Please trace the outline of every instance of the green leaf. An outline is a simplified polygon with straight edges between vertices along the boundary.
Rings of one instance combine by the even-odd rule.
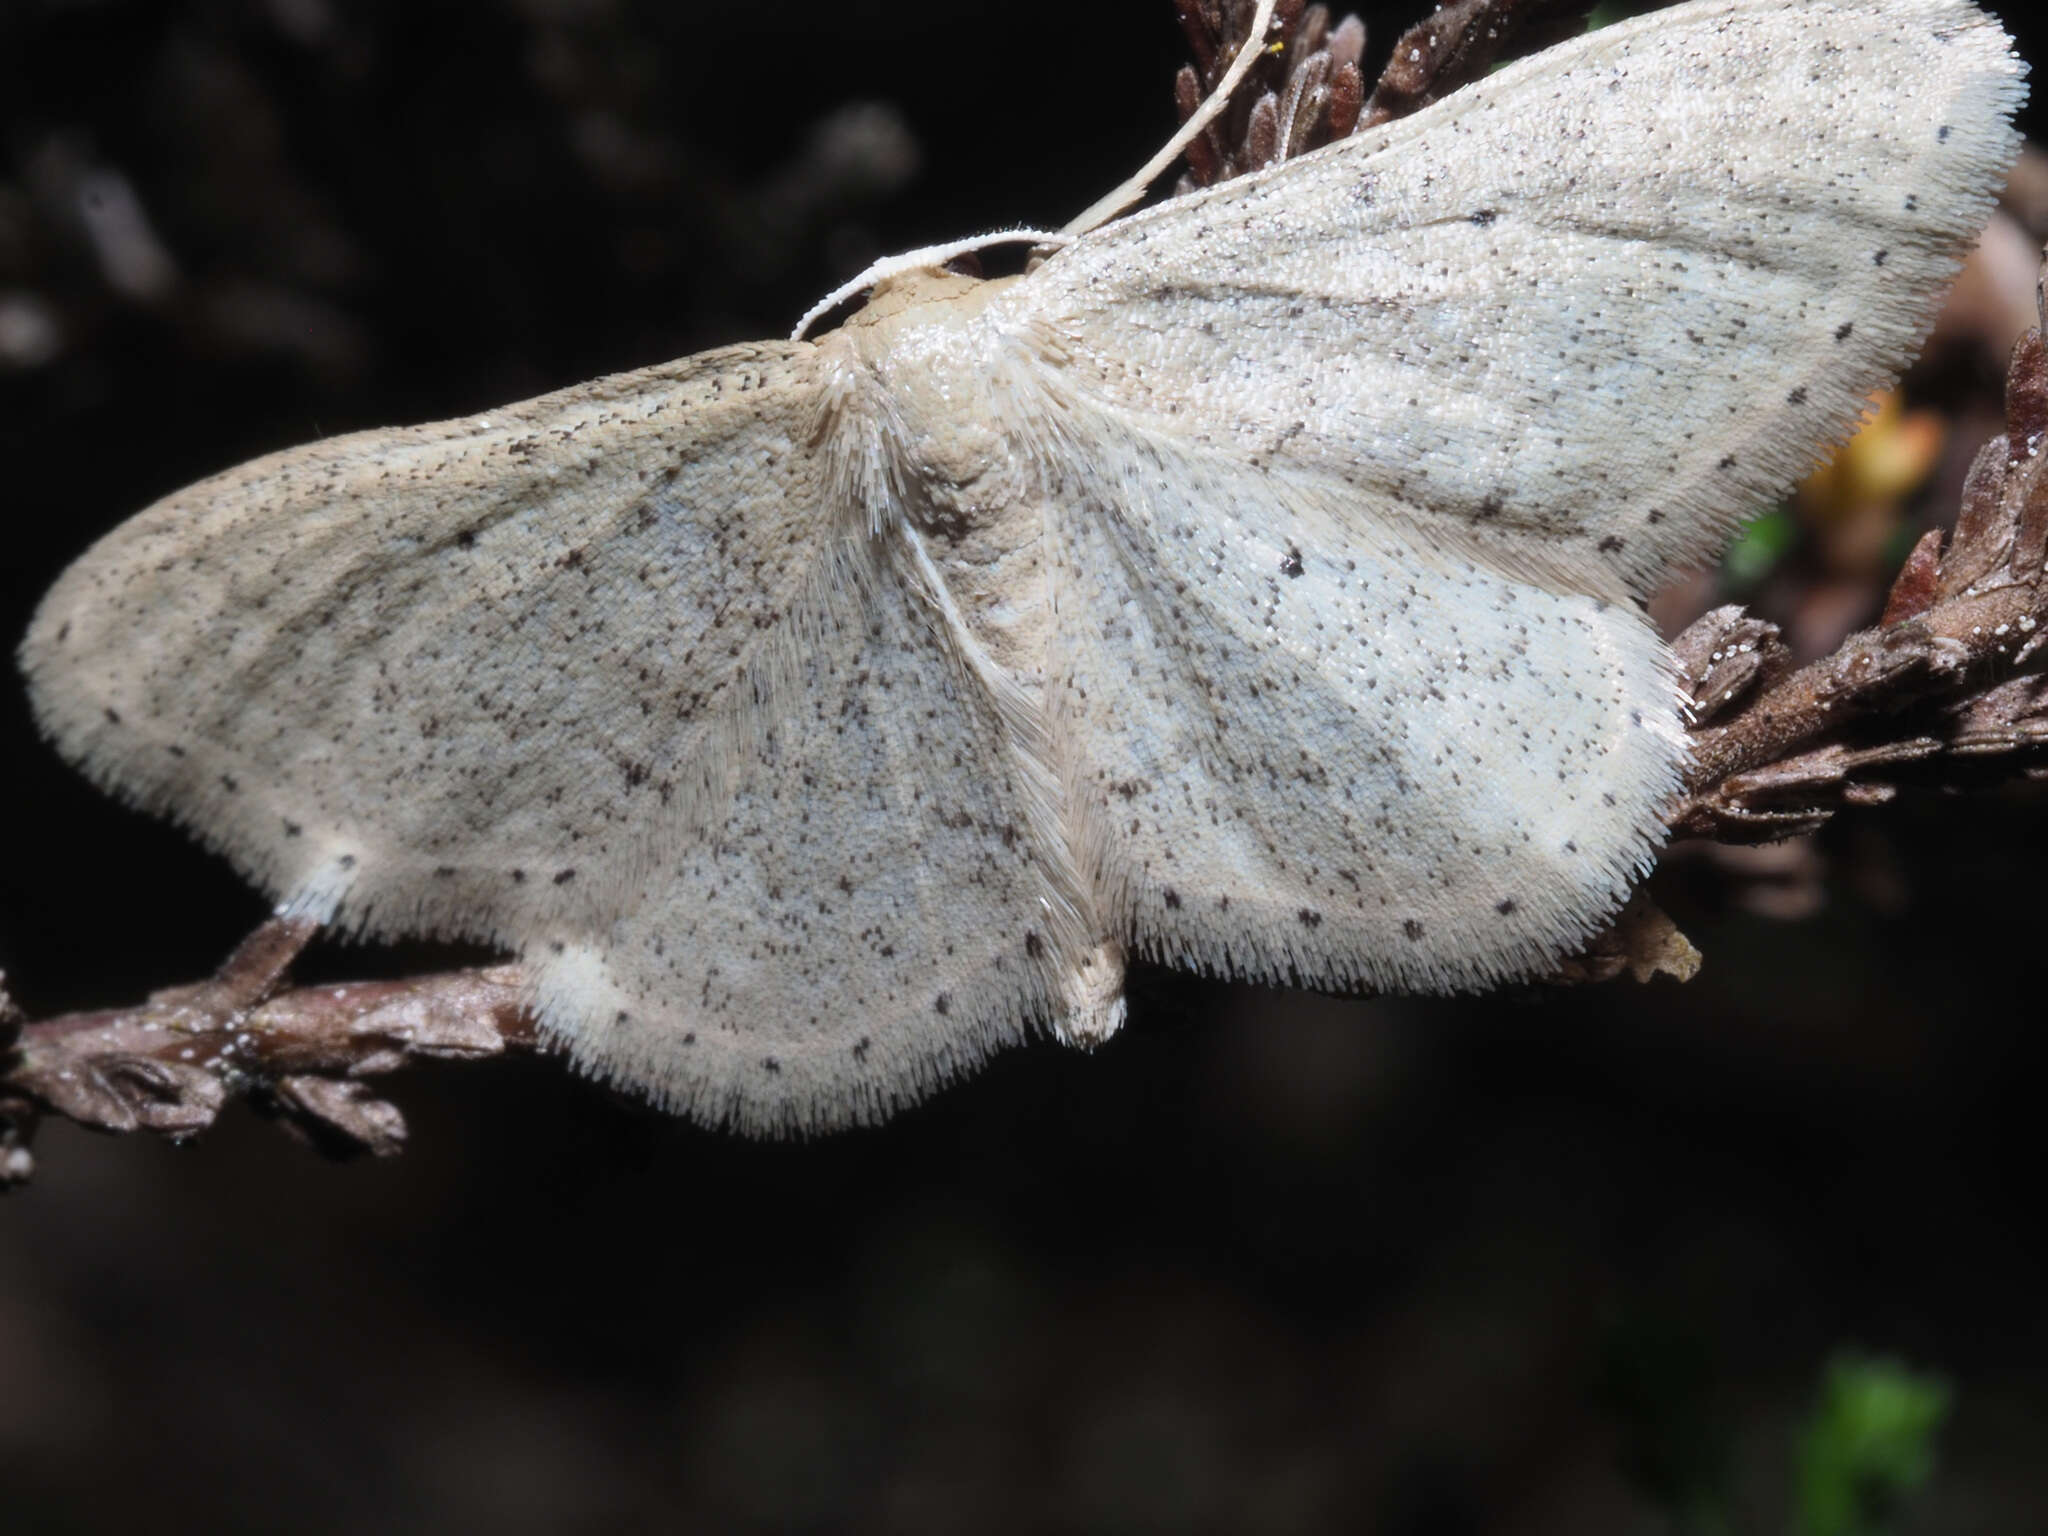
[[[1935,1438],[1951,1406],[1951,1390],[1938,1377],[1916,1373],[1896,1361],[1845,1354],[1829,1363],[1815,1410],[1804,1428],[1797,1451],[1797,1487],[1792,1529],[1796,1536],[1882,1536],[1901,1501],[1928,1483],[1935,1465]]]

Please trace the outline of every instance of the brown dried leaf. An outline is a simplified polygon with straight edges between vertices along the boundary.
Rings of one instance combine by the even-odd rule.
[[[1760,685],[1781,675],[1790,657],[1776,626],[1747,614],[1739,605],[1726,605],[1701,616],[1671,643],[1689,691],[1695,727],[1721,715]]]
[[[286,983],[290,967],[318,929],[318,925],[307,918],[271,918],[250,934],[206,982],[164,990],[152,996],[152,1003],[189,1014],[225,1017],[255,1006],[273,995]]]
[[[1355,15],[1346,15],[1338,25],[1330,31],[1324,47],[1340,69],[1348,65],[1355,71],[1362,68],[1363,56],[1368,34],[1363,22]]]
[[[1889,592],[1879,625],[1889,626],[1917,616],[1931,607],[1937,596],[1942,533],[1931,529],[1916,542]]]
[[[1334,66],[1326,54],[1314,53],[1301,60],[1291,75],[1278,107],[1278,159],[1287,159],[1307,151],[1330,103],[1329,82]]]
[[[189,1135],[210,1126],[227,1098],[227,1089],[212,1067],[137,1054],[109,1053],[90,1059],[56,1059],[31,1048],[10,1077],[10,1087],[36,1098],[47,1109],[90,1128],[118,1133],[144,1129],[175,1136]]]
[[[2012,678],[1961,702],[1952,709],[1948,750],[1961,757],[1991,756],[2048,746],[2048,675],[2034,674]]]
[[[1977,453],[1966,476],[1954,529],[1944,551],[1936,584],[1936,600],[1948,600],[1974,586],[1995,570],[2010,550],[2010,539],[1997,536],[2008,519],[2002,501],[2011,463],[2006,437],[2002,434],[1985,443]]]
[[[1339,61],[1332,74],[1326,120],[1329,139],[1333,141],[1349,136],[1357,126],[1363,106],[1364,91],[1361,71],[1355,62]]]
[[[1268,91],[1255,102],[1247,124],[1241,158],[1242,169],[1256,169],[1275,163],[1279,158],[1281,135],[1277,97]]]
[[[2006,395],[2008,434],[2016,453],[2029,457],[2048,433],[2048,348],[2044,348],[2041,332],[2037,329],[2024,333],[2015,344],[2008,368]]]
[[[363,1082],[311,1076],[283,1078],[271,1086],[272,1096],[291,1124],[324,1152],[344,1156],[365,1153],[375,1156],[391,1156],[403,1150],[408,1131],[402,1114],[395,1105],[375,1094]]]
[[[1702,964],[1702,955],[1644,890],[1637,890],[1605,931],[1591,941],[1582,953],[1564,962],[1547,980],[1552,984],[1573,985],[1610,981],[1625,974],[1640,984],[1664,974],[1681,983],[1693,979]]]
[[[2023,493],[2019,496],[2009,562],[2013,578],[2022,581],[2039,581],[2048,562],[2048,474],[2035,473],[2027,477]],[[2030,463],[2042,450],[2042,438],[2029,439],[2023,453]],[[2014,436],[2008,441],[2020,441]]]
[[[1399,38],[1364,110],[1362,125],[1373,126],[1410,114],[1485,74],[1495,63],[1538,51],[1583,29],[1592,0],[1452,0]]]

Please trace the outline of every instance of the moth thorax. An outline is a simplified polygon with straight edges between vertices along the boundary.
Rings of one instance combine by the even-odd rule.
[[[974,464],[927,462],[917,467],[904,511],[957,607],[960,616],[991,660],[1026,683],[1037,676],[1048,635],[1049,613],[1044,562],[1046,548],[1043,500],[1019,456],[993,449]]]

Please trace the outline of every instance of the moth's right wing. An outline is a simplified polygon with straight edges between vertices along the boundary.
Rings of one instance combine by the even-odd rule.
[[[1315,485],[1420,539],[1565,590],[1644,597],[1679,566],[1712,554],[1738,518],[1781,491],[1847,432],[1916,349],[2019,148],[2012,121],[2027,72],[1993,18],[1964,0],[1696,0],[1596,30],[1504,68],[1422,111],[1249,176],[1161,204],[1080,238],[1006,293],[996,308],[1048,363],[1054,388],[1128,423]]]
[[[850,503],[841,451],[863,452],[863,423],[836,421],[832,379],[819,347],[777,343],[716,352],[434,426],[357,434],[270,456],[170,496],[102,539],[51,590],[21,649],[39,721],[66,754],[123,797],[178,819],[284,902],[369,933],[460,935],[517,949],[530,964],[543,1020],[589,1069],[703,1119],[779,1131],[879,1118],[1058,1012],[1086,947],[1045,853],[1051,791],[1012,747],[1000,709],[959,662],[910,549]]]
[[[336,437],[258,459],[169,496],[109,533],[62,576],[43,602],[20,652],[40,722],[65,753],[121,796],[181,821],[278,896],[373,932],[439,932],[517,942],[528,925],[646,859],[672,808],[719,796],[726,753],[705,751],[725,726],[774,634],[836,539],[825,472],[813,445],[821,396],[814,348],[770,345],[708,354],[443,423]]]
[[[1061,414],[1067,451],[1047,466],[1049,583],[1057,620],[1047,665],[1047,702],[1073,843],[1108,929],[1147,957],[1271,983],[1410,992],[1477,989],[1541,973],[1613,912],[1650,862],[1684,749],[1670,671],[1657,637],[1633,605],[1521,583],[1462,554],[1429,549],[1383,530],[1355,531],[1287,480],[1072,404]]]

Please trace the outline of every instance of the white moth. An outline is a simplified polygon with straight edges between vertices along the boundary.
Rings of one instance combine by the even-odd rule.
[[[1686,752],[1671,662],[1638,603],[1842,436],[1915,350],[2012,157],[2024,70],[1995,24],[1965,0],[1694,0],[1525,59],[1409,118],[1080,236],[1024,277],[981,282],[898,261],[844,328],[812,341],[735,346],[440,425],[355,434],[264,458],[167,498],[101,540],[48,594],[20,652],[42,728],[102,785],[188,826],[289,907],[373,935],[461,935],[518,950],[545,1026],[585,1069],[698,1119],[769,1133],[877,1120],[1043,1025],[1085,1044],[1117,1028],[1126,954],[1267,981],[1427,992],[1474,989],[1544,971],[1610,916],[1653,855]]]

